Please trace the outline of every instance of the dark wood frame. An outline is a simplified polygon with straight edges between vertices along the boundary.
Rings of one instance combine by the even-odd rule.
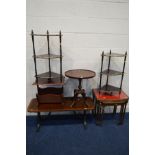
[[[86,94],[85,89],[82,88],[82,80],[92,78],[96,76],[96,73],[94,71],[83,69],[72,69],[74,70],[69,70],[65,72],[65,76],[69,77],[70,78],[77,79],[79,83],[78,88],[76,89],[74,89],[74,94],[73,103],[70,105],[73,106],[75,105],[75,101],[78,99],[78,95],[83,95],[81,96],[85,99],[86,98]],[[84,104],[87,106],[88,106],[86,102],[84,100]],[[79,71],[81,72],[78,74],[78,75],[74,73],[80,72]],[[84,71],[85,73],[83,76]],[[87,75],[86,73],[87,71]]]
[[[37,86],[37,90],[38,92],[35,99],[32,99],[28,107],[27,111],[29,112],[33,112],[37,113],[37,131],[39,131],[42,115],[41,117],[41,112],[49,112],[49,116],[51,112],[72,111],[84,111],[83,124],[85,128],[87,127],[86,116],[86,112],[89,111],[94,110],[94,106],[91,98],[85,97],[84,103],[85,102],[87,102],[87,106],[83,105],[83,101],[82,104],[77,104],[73,107],[67,104],[72,104],[73,98],[67,98],[63,96],[63,91],[64,77],[62,74],[62,36],[61,31],[57,34],[49,34],[48,30],[46,34],[34,34],[33,29],[31,33],[33,48],[33,56],[35,68],[35,76],[36,80],[34,84],[35,85]],[[55,58],[60,58],[60,74],[51,72],[51,56],[50,41],[50,36],[59,37],[59,41],[60,43],[59,47],[60,52],[58,57],[58,55],[51,55]],[[47,54],[40,55],[36,55],[34,37],[37,36],[46,36],[47,38],[47,43],[48,49]],[[37,59],[39,58],[43,58],[48,60],[48,72],[44,73],[38,75],[37,70]],[[40,88],[39,85],[43,85],[46,84],[51,84],[61,87],[59,88],[54,87],[46,88]],[[79,100],[75,102],[82,102]],[[56,78],[52,79],[52,76]]]
[[[110,49],[110,52],[107,54],[104,53],[104,51],[102,52],[101,57],[101,64],[100,75],[99,88],[96,90],[100,93],[99,94],[104,96],[107,95],[113,95],[113,93],[118,93],[119,95],[122,91],[122,86],[124,75],[125,66],[126,62],[127,52],[125,52],[125,54],[112,53]],[[102,118],[104,113],[104,107],[107,106],[114,106],[113,115],[116,113],[117,107],[117,106],[121,106],[120,113],[120,119],[119,124],[123,124],[125,112],[126,110],[126,106],[128,102],[128,97],[124,100],[117,100],[115,101],[110,99],[108,100],[101,100],[97,99],[97,97],[94,92],[95,88],[93,91],[93,98],[95,105],[95,113],[97,122],[102,122]],[[111,57],[120,57],[124,58],[123,69],[122,67],[122,72],[113,70],[110,69],[111,59]],[[109,77],[110,75],[114,76],[121,75],[121,78],[120,87],[117,87],[108,85],[109,81]],[[103,70],[103,64],[104,58],[105,56],[109,57],[107,70]],[[107,75],[106,83],[103,87],[102,84],[102,78],[103,74]]]
[[[109,99],[98,99],[96,95],[95,94],[95,90],[94,88],[92,92],[93,96],[93,101],[95,105],[95,111],[94,115],[95,113],[96,123],[97,125],[101,125],[103,121],[104,112],[104,108],[107,106],[111,106],[115,107],[113,109],[113,116],[115,115],[117,110],[117,106],[118,106],[122,107],[120,109],[120,118],[118,124],[118,125],[122,125],[124,123],[124,119],[126,110],[127,103],[128,103],[129,98],[126,94],[126,98],[124,99],[115,99],[117,100]],[[109,94],[103,94],[105,96]],[[119,92],[122,93],[122,92],[124,93],[123,91]]]
[[[62,94],[63,92],[63,88],[64,76],[62,74],[62,40],[62,35],[60,30],[59,34],[49,34],[49,33],[48,29],[46,34],[34,34],[33,30],[32,29],[31,33],[33,48],[33,56],[35,68],[35,74],[36,82],[33,84],[37,85],[37,90],[38,92],[36,96],[39,102],[39,95],[51,94],[52,96],[53,92],[55,94]],[[36,55],[35,47],[35,43],[34,38],[36,36],[46,36],[47,38],[47,56],[46,54],[40,55]],[[44,73],[38,75],[37,70],[37,59],[39,58],[44,59],[44,58],[48,59],[48,72]],[[59,43],[60,41],[59,48],[59,55],[54,55],[51,53],[50,46],[50,37],[59,37]],[[51,59],[54,58],[59,58],[60,60],[60,74],[52,72],[51,71]],[[43,85],[44,84],[49,85],[47,84],[61,86],[63,87],[57,88],[54,87],[48,88],[43,89],[39,87],[39,85]]]
[[[47,29],[47,34],[34,34],[33,30],[32,29],[31,33],[33,48],[33,54],[35,69],[36,84],[38,89],[39,83],[38,77],[39,77],[37,73],[37,57],[35,49],[35,44],[34,37],[37,36],[47,36],[47,37],[48,52],[47,53],[49,58],[48,58],[49,74],[49,81],[52,77],[51,70],[51,64],[50,62],[51,60],[50,56],[51,54],[49,40],[50,40],[50,36],[55,37],[53,36],[59,37],[59,43],[60,41],[59,47],[59,51],[60,51],[59,55],[60,61],[60,82],[63,82],[62,67],[62,35],[60,30],[59,34],[49,34],[49,32]]]
[[[38,108],[39,108],[41,104],[45,104],[47,103],[54,104],[52,103],[62,102],[63,98],[63,91],[64,77],[62,74],[62,35],[60,30],[59,34],[49,34],[49,33],[48,29],[46,34],[34,34],[33,30],[32,29],[31,33],[33,49],[33,55],[35,70],[35,76],[36,80],[34,84],[37,86],[37,92],[36,97],[38,104],[37,103]],[[34,38],[39,36],[43,36],[47,37],[47,54],[40,55],[36,55],[35,44],[35,42]],[[38,57],[40,59],[47,59],[48,61],[48,72],[40,74],[38,74],[37,69],[37,61]],[[51,53],[50,44],[50,37],[58,37],[59,39],[59,55],[54,55]],[[51,59],[56,59],[54,58],[59,58],[60,60],[60,74],[52,72],[51,71]],[[53,86],[55,87],[40,88],[39,84],[40,85],[45,85],[43,84],[50,85],[55,85]],[[37,120],[39,121],[41,117],[40,112],[37,112]],[[40,126],[40,125],[41,124],[37,123],[37,128],[41,127]],[[57,87],[54,86],[59,86]]]
[[[122,89],[122,86],[124,75],[125,66],[126,62],[127,52],[125,52],[125,54],[112,53],[110,49],[110,51],[109,54],[105,54],[104,51],[102,52],[101,59],[101,64],[100,77],[99,88],[100,90],[104,90],[106,94],[107,93],[111,93],[112,95],[113,91],[117,92],[116,91],[120,93]],[[113,70],[110,70],[111,58],[112,57],[124,57],[124,60],[122,72]],[[110,88],[108,84],[109,82],[109,76],[112,75],[121,75],[121,79],[120,86],[119,88],[114,86],[110,86]],[[108,66],[107,70],[103,70],[103,66],[104,56],[108,56],[109,58],[108,62]],[[105,86],[102,87],[102,78],[103,74],[106,74],[107,76],[107,78]]]

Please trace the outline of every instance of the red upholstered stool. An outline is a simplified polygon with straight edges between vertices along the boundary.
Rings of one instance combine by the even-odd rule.
[[[104,107],[107,106],[114,106],[113,114],[115,114],[117,109],[117,106],[121,106],[120,113],[120,117],[119,124],[123,124],[126,108],[126,106],[128,102],[129,97],[121,90],[119,94],[119,92],[114,92],[111,94],[106,93],[103,91],[98,89],[94,89],[92,90],[93,94],[93,99],[95,103],[95,108],[96,120],[97,124],[101,124],[102,122],[102,118],[104,111]]]

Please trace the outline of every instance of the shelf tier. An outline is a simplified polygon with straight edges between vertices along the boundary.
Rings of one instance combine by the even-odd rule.
[[[114,57],[125,57],[125,54],[115,53],[110,53],[112,54],[108,53],[104,53],[104,56],[111,57],[109,56]]]
[[[121,90],[119,89],[121,88],[110,85],[106,85],[102,86],[100,90],[104,92],[119,92]]]
[[[61,58],[61,56],[60,55],[50,54],[51,55],[46,54],[42,54],[40,55],[36,55],[35,57],[38,59],[50,59],[48,58],[52,59]],[[34,57],[35,56],[33,56],[33,57]]]
[[[39,74],[37,75],[38,79],[38,84],[41,85],[63,85],[64,83],[65,76],[64,78],[63,74],[62,77],[61,76],[60,74],[52,72],[44,72],[46,73]],[[36,80],[33,84],[33,85],[37,85],[37,84]],[[61,82],[61,77],[62,79],[62,80]]]
[[[113,76],[122,75],[123,73],[119,71],[108,69],[110,70],[107,69],[102,72],[101,73],[101,74]]]
[[[64,78],[62,78],[62,82],[60,78],[49,79],[39,78],[38,78],[38,85],[51,85],[55,86],[64,85]],[[36,80],[33,84],[33,85],[37,85],[37,84]]]
[[[57,73],[53,72],[47,72],[39,74],[36,76],[39,78],[47,78],[48,79],[49,78],[53,78],[51,79],[56,78],[60,78],[61,75]]]

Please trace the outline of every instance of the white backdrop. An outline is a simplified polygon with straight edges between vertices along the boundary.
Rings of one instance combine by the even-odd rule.
[[[96,72],[96,77],[92,79],[86,80],[83,83],[83,87],[87,90],[87,95],[91,95],[91,89],[97,87],[99,83],[99,76],[101,56],[102,51],[109,52],[110,48],[114,52],[119,52],[121,53],[127,51],[129,55],[128,44],[128,25],[129,27],[128,18],[128,9],[129,5],[128,0],[60,0],[27,0],[27,10],[26,47],[27,77],[26,88],[27,92],[26,99],[27,106],[32,98],[34,98],[36,93],[36,87],[31,85],[35,81],[34,74],[34,64],[32,56],[33,54],[32,47],[32,43],[30,34],[32,29],[33,29],[35,33],[46,33],[47,29],[51,33],[58,33],[61,29],[63,36],[62,41],[63,63],[63,73],[68,70],[73,69],[81,68],[88,69],[92,70]],[[73,95],[73,89],[77,87],[78,83],[76,80],[71,80],[66,77],[66,82],[64,86],[64,95],[69,96]],[[45,53],[47,50],[47,42],[46,38],[42,37],[38,37],[35,41],[36,45],[36,53]],[[54,38],[50,40],[51,49],[53,53],[59,53],[59,47],[58,40]],[[43,60],[38,60],[38,72],[47,71],[48,64]],[[117,59],[113,59],[112,68],[120,70],[122,69],[121,58]],[[124,76],[123,86],[123,90],[128,94],[129,85],[128,74]],[[59,63],[56,59],[51,63],[53,71],[59,71]],[[118,86],[120,82],[120,77],[110,78],[110,82]],[[129,73],[128,72],[128,57],[125,72]],[[106,64],[107,66],[107,61],[105,61],[104,68]],[[107,108],[107,113],[111,109]]]

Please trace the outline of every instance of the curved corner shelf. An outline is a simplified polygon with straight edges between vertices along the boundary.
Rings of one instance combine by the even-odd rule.
[[[50,79],[44,78],[38,78],[38,85],[46,85],[55,86],[59,86],[64,85],[64,79],[66,78],[62,77],[62,81],[61,82],[61,77],[58,78],[48,78]],[[36,80],[33,84],[33,85],[37,85],[37,81]]]
[[[49,78],[60,78],[60,74],[53,72],[47,72],[39,74],[36,76],[35,77],[48,79]]]
[[[40,55],[36,55],[35,57],[38,59],[50,59],[48,58],[52,59],[61,58],[61,56],[60,55],[50,54],[51,55],[46,54],[42,54]],[[33,56],[33,57],[34,57],[35,56]]]
[[[104,56],[111,57],[124,57],[125,55],[126,54],[114,53],[110,53],[112,54],[108,53],[105,53]]]
[[[114,92],[120,92],[122,88],[122,84],[124,75],[125,74],[124,72],[126,60],[127,54],[127,52],[123,53],[113,53],[112,54],[111,49],[109,53],[106,53],[102,52],[101,65],[100,79],[99,88],[100,90],[106,93],[111,94]],[[124,58],[122,71],[118,71],[110,69],[110,67],[111,57]],[[108,82],[109,76],[119,76],[117,75],[121,75],[121,79],[120,86],[118,87],[110,85],[109,84]],[[104,70],[103,69],[103,64],[104,56],[107,56],[109,60],[108,61],[108,68]],[[107,75],[106,85],[102,86],[102,75]]]
[[[113,76],[122,75],[123,73],[119,71],[108,69],[110,70],[107,69],[102,72],[101,73],[101,74]]]
[[[64,81],[65,77],[60,75],[60,74],[52,72],[44,72],[46,73],[39,74],[36,76],[38,79],[38,84],[41,85],[63,85],[64,83]],[[33,85],[37,85],[37,81],[36,80],[33,84]]]

